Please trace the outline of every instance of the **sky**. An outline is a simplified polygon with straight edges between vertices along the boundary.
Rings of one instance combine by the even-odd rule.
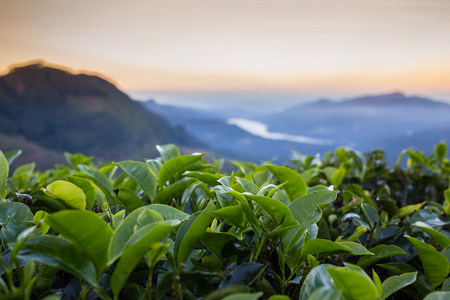
[[[450,102],[450,0],[182,0],[77,0],[0,0],[0,73],[6,73],[11,65],[41,59],[49,63],[67,67],[76,72],[94,72],[114,81],[121,89],[137,98],[155,97],[169,101],[184,95],[251,95],[249,99],[267,98],[272,99],[278,95],[285,95],[284,99],[344,98],[354,96],[400,91]]]

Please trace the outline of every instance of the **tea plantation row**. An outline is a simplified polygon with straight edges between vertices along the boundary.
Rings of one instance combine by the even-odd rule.
[[[65,154],[68,163],[43,172],[37,171],[33,162],[10,171],[9,166],[21,151],[0,153],[0,233],[1,240],[0,279],[0,299],[7,299],[245,299],[268,299],[273,300],[296,299],[322,300],[333,299],[450,299],[450,235],[447,230],[450,223],[450,191],[449,186],[450,166],[445,145],[442,141],[428,157],[419,151],[407,150],[401,153],[395,166],[387,167],[385,153],[379,150],[360,156],[344,148],[320,157],[304,156],[297,153],[285,166],[276,166],[269,162],[259,165],[247,162],[235,162],[236,172],[229,174],[222,173],[222,160],[205,161],[202,154],[182,155],[175,145],[157,146],[161,157],[140,161],[94,163],[93,158],[78,154]]]

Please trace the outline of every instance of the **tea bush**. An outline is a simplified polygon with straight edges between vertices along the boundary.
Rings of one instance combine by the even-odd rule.
[[[0,153],[0,235],[2,252],[0,262],[0,298],[5,299],[261,299],[279,300],[286,299],[447,299],[450,295],[449,262],[450,258],[450,235],[448,231],[450,206],[450,166],[445,143],[440,142],[429,157],[413,149],[403,150],[393,168],[387,165],[385,152],[378,150],[359,156],[355,152],[341,148],[322,157],[304,156],[298,153],[284,166],[274,165],[270,162],[260,165],[248,162],[234,162],[236,171],[226,175],[222,170],[223,160],[205,161],[202,154],[182,155],[175,145],[157,146],[161,157],[140,161],[94,163],[93,157],[66,153],[67,165],[56,165],[54,169],[36,172],[34,163],[23,165],[13,171],[8,168],[21,151]]]

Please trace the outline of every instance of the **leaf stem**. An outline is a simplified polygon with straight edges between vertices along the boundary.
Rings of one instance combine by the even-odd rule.
[[[153,271],[153,267],[150,267],[149,270],[148,278],[146,286],[146,291],[147,299],[150,300],[152,299],[152,283]]]
[[[258,247],[257,252],[256,252],[254,257],[252,258],[256,261],[262,249],[262,247],[265,243],[266,238],[267,236],[267,232],[264,232],[262,235],[262,237]]]

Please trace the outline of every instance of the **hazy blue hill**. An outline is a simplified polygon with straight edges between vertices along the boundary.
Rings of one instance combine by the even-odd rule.
[[[383,95],[366,96],[339,102],[324,100],[295,106],[276,114],[266,115],[258,120],[269,125],[269,131],[283,132],[295,135],[302,135],[325,139],[333,139],[336,144],[351,147],[361,151],[367,151],[377,148],[384,148],[391,157],[395,157],[404,148],[413,146],[423,150],[430,148],[429,143],[444,140],[450,141],[450,132],[441,129],[450,127],[450,105],[420,97],[408,97],[400,93]]]
[[[390,93],[392,94],[365,96],[338,102],[324,99],[291,107],[281,111],[252,117],[251,119],[267,124],[269,132],[283,133],[295,136],[302,136],[324,140],[333,141],[332,144],[324,145],[300,143],[278,140],[271,140],[253,135],[235,126],[227,124],[223,114],[218,116],[202,110],[171,106],[160,105],[154,102],[146,102],[146,107],[170,119],[173,124],[181,125],[192,135],[203,142],[216,151],[237,159],[248,159],[257,161],[277,157],[281,160],[288,158],[292,149],[305,154],[323,153],[341,146],[345,146],[364,152],[379,148],[386,150],[389,156],[390,161],[394,161],[401,150],[410,147],[415,147],[424,151],[431,151],[432,147],[442,139],[450,141],[450,106],[446,104],[421,97],[408,97],[401,93]],[[243,114],[237,110],[236,115]],[[272,107],[277,108],[275,102]]]
[[[332,150],[336,147],[332,146],[315,145],[278,140],[271,140],[253,135],[238,127],[227,123],[227,116],[229,112],[224,113],[221,111],[211,111],[168,105],[162,105],[150,100],[142,103],[143,106],[151,111],[159,113],[167,119],[173,124],[179,125],[186,129],[188,133],[207,145],[209,149],[227,157],[238,160],[246,160],[258,162],[276,158],[282,163],[291,157],[291,150],[295,150],[305,153],[311,153],[324,152]],[[236,111],[235,116],[241,112]]]
[[[388,106],[400,106],[406,108],[413,107],[443,108],[450,109],[450,107],[448,104],[421,97],[415,96],[410,96],[410,97],[398,92],[394,93],[382,95],[377,95],[367,96],[361,97],[346,101],[341,104],[346,105],[353,105]]]
[[[132,100],[108,81],[96,76],[81,74],[76,75],[65,71],[40,64],[36,64],[14,69],[0,78],[0,132],[4,135],[19,137],[32,143],[57,152],[67,151],[72,152],[81,152],[107,159],[117,159],[149,157],[155,155],[155,144],[175,143],[181,146],[199,146],[199,142],[194,139],[183,130],[172,126],[160,115],[142,109],[141,105]],[[3,149],[9,145],[0,145]]]
[[[182,125],[186,122],[192,120],[219,120],[226,121],[226,117],[218,113],[206,110],[170,105],[165,105],[157,103],[153,100],[142,101],[141,103],[145,108],[164,117],[167,121],[173,125]]]
[[[401,107],[408,108],[412,107],[431,108],[437,108],[450,109],[450,104],[435,101],[427,98],[415,96],[407,96],[399,92],[394,93],[379,95],[372,95],[364,96],[338,102],[334,101],[334,102],[327,99],[320,99],[316,101],[292,107],[285,111],[302,110],[306,108],[316,108],[345,107],[354,107],[358,106],[369,107]]]

